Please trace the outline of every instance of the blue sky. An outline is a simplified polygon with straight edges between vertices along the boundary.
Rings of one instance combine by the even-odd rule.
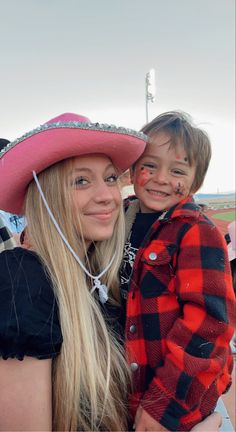
[[[197,124],[203,127],[209,134],[212,141],[213,155],[208,174],[201,192],[223,192],[235,190],[235,14],[235,0],[21,0],[0,0],[0,47],[1,57],[0,80],[0,136],[11,139],[63,112],[76,112],[90,117],[92,121],[109,122],[138,129],[145,123],[145,75],[151,67],[156,70],[156,101],[149,106],[149,120],[165,110],[179,109],[190,113]]]

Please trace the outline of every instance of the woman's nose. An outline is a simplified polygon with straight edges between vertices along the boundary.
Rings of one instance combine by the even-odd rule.
[[[95,190],[95,194],[94,198],[96,202],[104,202],[111,201],[113,198],[111,187],[104,182],[104,181],[98,183],[96,188]]]

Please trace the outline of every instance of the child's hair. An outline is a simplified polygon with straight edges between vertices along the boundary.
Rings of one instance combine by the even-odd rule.
[[[192,192],[196,192],[202,185],[208,168],[211,157],[211,146],[209,138],[206,132],[199,128],[193,125],[191,117],[186,113],[175,111],[171,111],[159,115],[141,129],[141,131],[150,137],[150,142],[157,132],[161,130],[166,132],[170,135],[171,139],[170,145],[174,147],[181,143],[183,145],[189,161],[190,166],[195,165],[196,169],[195,178],[191,190]]]
[[[126,399],[129,382],[128,366],[124,358],[123,351],[112,331],[108,329],[96,299],[90,294],[91,283],[64,243],[50,219],[34,182],[30,183],[27,194],[25,212],[27,220],[27,238],[32,248],[39,256],[51,280],[58,305],[63,342],[60,355],[53,362],[53,430],[63,431],[88,430],[96,431],[101,430],[127,430],[127,408]],[[124,225],[122,205],[113,236],[109,240],[98,242],[92,247],[89,258],[89,262],[82,235],[78,234],[81,226],[78,213],[73,210],[73,201],[68,184],[68,172],[72,170],[73,159],[59,163],[39,174],[39,179],[41,186],[52,212],[57,218],[63,233],[72,247],[81,258],[85,255],[84,263],[92,274],[97,274],[108,265],[115,252],[115,259],[110,269],[104,277],[103,281],[109,288],[109,296],[115,300],[119,298],[119,288],[118,271],[122,257],[123,249]]]

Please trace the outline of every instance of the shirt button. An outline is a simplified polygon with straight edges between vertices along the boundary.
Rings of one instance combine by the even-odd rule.
[[[133,334],[136,333],[136,325],[132,324],[134,325],[131,325],[129,329],[131,331],[129,332]]]
[[[138,367],[139,367],[137,363],[131,363],[130,366],[132,372],[133,372],[137,371]]]
[[[156,261],[157,256],[158,255],[154,252],[151,252],[149,255],[150,260],[154,261],[155,259]]]

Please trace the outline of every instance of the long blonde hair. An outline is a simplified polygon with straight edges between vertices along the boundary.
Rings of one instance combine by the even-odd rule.
[[[25,210],[27,221],[27,238],[32,248],[40,257],[50,277],[58,304],[63,342],[60,354],[53,364],[53,430],[69,431],[80,430],[87,431],[108,430],[112,431],[127,430],[127,391],[129,383],[129,374],[122,350],[114,334],[108,329],[98,304],[94,297],[90,292],[90,281],[86,280],[85,274],[65,245],[50,219],[34,182],[31,182],[28,189]],[[68,187],[68,173],[74,160],[67,160],[59,163],[47,169],[39,175],[40,184],[50,207],[70,245],[77,254],[84,245],[76,227],[79,222],[79,217],[73,212],[72,196]],[[107,266],[116,251],[116,256],[109,271],[105,274],[103,280],[109,288],[109,296],[116,301],[119,297],[119,289],[118,270],[122,259],[124,231],[123,209],[121,209],[112,238],[108,240],[96,243],[89,257],[90,271],[96,274]]]

